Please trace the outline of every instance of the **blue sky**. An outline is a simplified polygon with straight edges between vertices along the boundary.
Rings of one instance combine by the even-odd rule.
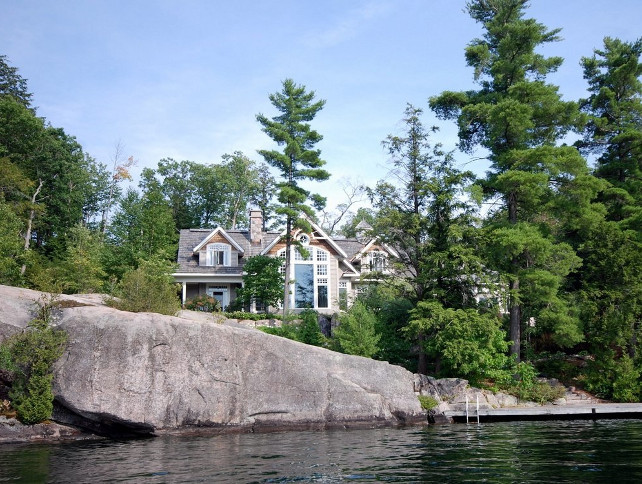
[[[276,115],[267,95],[280,89],[282,80],[289,77],[311,89],[328,102],[312,124],[325,137],[319,146],[333,178],[313,188],[329,197],[329,207],[343,201],[338,188],[342,179],[373,185],[388,174],[387,157],[380,144],[387,134],[400,132],[400,121],[407,101],[426,110],[425,125],[441,125],[441,132],[433,138],[454,150],[457,136],[452,124],[436,121],[427,108],[427,98],[444,90],[474,89],[471,69],[464,64],[464,46],[482,33],[481,27],[465,14],[463,0],[243,0],[231,1],[205,0],[159,1],[143,0],[1,0],[0,50],[27,80],[40,116],[77,138],[87,153],[110,166],[116,143],[120,140],[125,153],[139,160],[133,175],[137,176],[143,167],[155,167],[162,157],[206,163],[219,162],[223,154],[239,150],[260,162],[257,150],[273,146],[254,118],[257,113]],[[574,100],[586,94],[579,63],[581,56],[590,56],[606,35],[631,41],[641,36],[642,1],[638,0],[532,0],[528,14],[551,28],[561,27],[564,40],[546,47],[545,54],[565,57],[565,64],[549,80],[558,85],[565,99]],[[483,174],[485,164],[468,155],[456,154],[457,163]]]

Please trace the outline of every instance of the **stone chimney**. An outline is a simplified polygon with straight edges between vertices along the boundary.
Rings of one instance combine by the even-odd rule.
[[[262,241],[263,225],[263,218],[261,210],[256,209],[250,210],[250,240],[251,244],[260,245]]]

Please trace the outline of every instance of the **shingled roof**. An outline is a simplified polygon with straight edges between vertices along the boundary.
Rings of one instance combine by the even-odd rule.
[[[250,235],[248,230],[226,230],[225,233],[244,250],[244,258],[239,261],[240,265],[236,267],[210,266],[198,266],[198,257],[194,255],[193,250],[196,247],[212,232],[212,229],[181,229],[180,235],[177,261],[179,265],[177,272],[184,273],[196,273],[229,274],[241,273],[244,260],[248,257],[257,255],[276,238],[280,236],[280,232],[271,231],[262,233],[263,236],[261,245],[254,245],[250,243]]]

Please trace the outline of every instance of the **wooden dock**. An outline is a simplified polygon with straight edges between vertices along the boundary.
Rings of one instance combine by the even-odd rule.
[[[547,405],[527,407],[485,408],[479,408],[479,422],[505,421],[538,420],[611,419],[642,419],[642,403],[592,403],[588,404]],[[445,416],[455,422],[466,422],[466,410],[452,410],[444,412]],[[474,403],[468,408],[468,422],[477,423],[477,410]]]

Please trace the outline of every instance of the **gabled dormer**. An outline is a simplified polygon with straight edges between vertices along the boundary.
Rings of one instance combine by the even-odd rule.
[[[202,267],[235,267],[239,265],[239,258],[243,256],[244,252],[243,248],[222,228],[218,227],[210,233],[193,249],[193,253],[198,259],[198,265]]]
[[[394,249],[386,244],[380,242],[374,237],[364,245],[364,246],[351,260],[355,266],[359,267],[361,274],[374,272],[383,273],[390,273],[391,267],[389,262],[390,258],[396,259],[400,256]]]

